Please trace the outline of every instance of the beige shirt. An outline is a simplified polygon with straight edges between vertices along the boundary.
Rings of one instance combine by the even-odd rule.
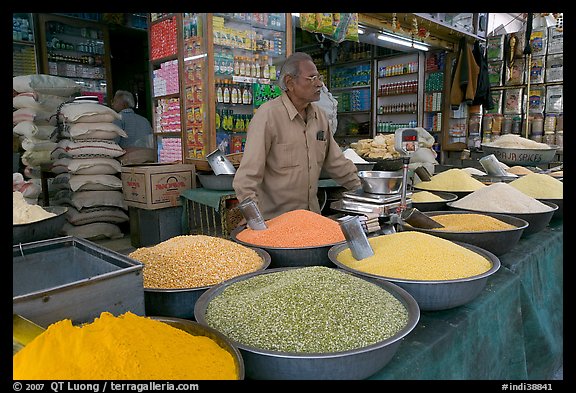
[[[265,103],[256,111],[249,125],[243,157],[234,177],[233,185],[239,202],[249,197],[256,201],[263,216],[267,220],[289,211],[303,209],[321,213],[317,196],[318,182],[322,167],[340,185],[350,190],[361,188],[355,164],[345,156],[333,137],[325,112],[313,103],[308,105],[306,123],[284,92],[281,96]]]

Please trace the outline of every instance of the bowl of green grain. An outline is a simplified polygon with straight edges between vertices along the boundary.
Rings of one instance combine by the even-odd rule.
[[[416,326],[420,317],[420,310],[416,301],[407,291],[392,283],[358,276],[346,271],[322,266],[275,268],[238,277],[219,284],[202,294],[196,303],[194,311],[195,319],[200,323],[222,332],[239,348],[244,360],[246,376],[250,379],[267,380],[293,380],[366,379],[386,366],[392,359],[402,341]]]

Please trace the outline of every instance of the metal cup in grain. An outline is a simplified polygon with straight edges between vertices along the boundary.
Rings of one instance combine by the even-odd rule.
[[[246,198],[237,206],[246,220],[248,227],[254,230],[263,230],[267,229],[264,219],[255,201],[250,198]]]
[[[500,163],[494,154],[490,154],[479,159],[479,162],[485,170],[489,176],[506,176],[506,173],[500,164]]]
[[[340,226],[353,256],[357,260],[361,260],[374,255],[374,252],[368,240],[365,232],[360,221],[359,216],[350,216],[339,220]]]

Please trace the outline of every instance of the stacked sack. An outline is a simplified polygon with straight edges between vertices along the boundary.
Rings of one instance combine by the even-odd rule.
[[[24,173],[36,187],[28,188],[27,200],[36,202],[41,189],[41,178],[42,166],[48,166],[52,163],[51,152],[56,147],[57,133],[57,110],[60,105],[73,100],[73,96],[79,93],[80,88],[73,80],[51,75],[36,74],[30,75],[17,76],[13,78],[13,133],[19,138],[21,146],[24,152],[21,158],[24,169]],[[29,194],[32,189],[36,190],[34,195]],[[47,200],[42,202],[47,205]]]
[[[64,234],[92,240],[104,238],[113,239],[123,237],[119,224],[128,221],[127,208],[122,191],[122,183],[118,173],[122,172],[119,159],[125,152],[116,141],[118,137],[127,137],[126,132],[112,122],[121,116],[111,108],[95,102],[77,100],[62,105],[58,113],[60,138],[51,154],[53,161],[51,169],[55,176],[51,184],[56,191],[53,201],[53,205],[66,205],[70,208],[66,214],[67,221],[63,228]]]

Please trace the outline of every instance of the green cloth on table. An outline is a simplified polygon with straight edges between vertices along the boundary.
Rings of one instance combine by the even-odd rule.
[[[203,188],[195,188],[193,189],[188,189],[181,192],[180,197],[195,202],[212,207],[217,213],[220,208],[220,203],[222,196],[235,195],[235,192],[232,190],[211,190]]]

